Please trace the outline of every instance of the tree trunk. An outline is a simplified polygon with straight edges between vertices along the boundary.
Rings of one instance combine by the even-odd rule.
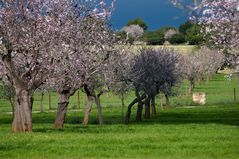
[[[52,109],[51,100],[51,92],[49,90],[48,94],[49,92],[48,96],[48,100],[49,108],[50,111]]]
[[[131,109],[134,105],[135,104],[138,102],[137,98],[135,99],[129,104],[128,109],[126,113],[125,120],[125,124],[129,124],[131,113]]]
[[[143,121],[142,120],[142,115],[143,107],[143,103],[141,102],[139,102],[138,105],[136,117],[136,121],[139,122]]]
[[[150,98],[149,97],[145,99],[145,119],[150,119]]]
[[[198,80],[198,85],[201,85],[202,83],[202,79],[200,77]]]
[[[84,125],[88,125],[89,121],[89,116],[92,109],[92,105],[93,103],[94,97],[90,95],[87,95],[88,100],[87,107],[86,112],[85,110],[83,122],[82,124]]]
[[[212,78],[212,76],[210,75],[208,75],[206,80],[206,84],[210,83],[209,82]]]
[[[121,97],[121,102],[122,116],[122,122],[124,122],[124,109],[125,105],[124,100],[124,94],[122,92]]]
[[[57,114],[54,125],[55,128],[63,128],[63,126],[64,124],[67,111],[67,108],[69,103],[69,99],[70,97],[69,92],[65,93],[66,92],[62,92],[58,94],[58,105]]]
[[[96,95],[95,98],[95,102],[97,107],[98,113],[98,117],[99,123],[102,127],[103,123],[103,117],[102,113],[100,100],[100,96]]]
[[[40,108],[40,112],[43,112],[43,101],[44,93],[42,91],[41,95]]]
[[[126,113],[125,120],[125,124],[129,124],[131,113],[131,109],[134,105],[135,104],[139,102],[139,101],[143,102],[141,101],[146,98],[146,95],[145,94],[141,96],[139,96],[136,98],[129,104],[128,109]]]
[[[194,80],[190,80],[189,93],[190,94],[192,94],[194,87],[195,87]]]
[[[15,132],[31,132],[32,130],[32,102],[33,100],[32,95],[28,90],[20,89],[16,88],[16,104],[14,112],[14,117],[12,125],[12,131]]]
[[[152,113],[154,115],[156,115],[156,106],[155,101],[155,97],[154,95],[151,99],[151,103]]]
[[[170,106],[169,96],[166,94],[165,93],[166,106]]]
[[[142,117],[143,103],[141,98],[139,92],[136,92],[136,94],[138,102],[138,106],[136,116],[136,120],[137,122],[141,122],[142,121]]]
[[[77,106],[79,110],[80,108],[80,91],[77,91]]]

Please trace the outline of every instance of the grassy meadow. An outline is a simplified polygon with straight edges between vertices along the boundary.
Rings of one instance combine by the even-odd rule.
[[[26,158],[43,159],[47,158],[72,159],[87,158],[91,159],[106,158],[126,158],[173,159],[181,159],[185,158],[192,159],[221,159],[225,158],[230,159],[234,159],[239,158],[239,109],[238,102],[234,102],[233,90],[235,87],[238,92],[237,97],[239,97],[239,90],[236,77],[229,81],[224,78],[224,74],[217,74],[208,84],[204,83],[196,86],[195,92],[206,92],[207,96],[207,104],[203,106],[198,106],[193,103],[191,97],[186,95],[187,82],[177,89],[178,94],[170,98],[171,103],[171,107],[160,107],[165,102],[164,99],[160,94],[157,98],[157,115],[148,120],[144,120],[141,124],[134,121],[135,115],[135,107],[132,112],[131,125],[126,125],[122,124],[122,120],[120,99],[110,93],[103,96],[102,101],[105,126],[98,126],[96,108],[93,109],[90,118],[90,126],[82,126],[81,123],[86,103],[86,98],[84,94],[80,92],[80,109],[77,109],[77,95],[73,96],[71,99],[64,129],[57,130],[53,128],[57,98],[56,93],[52,92],[52,104],[53,110],[48,111],[48,95],[45,93],[43,102],[44,108],[44,112],[40,113],[40,93],[36,93],[35,97],[33,119],[33,133],[23,134],[12,134],[10,130],[11,128],[12,115],[8,113],[11,109],[9,105],[6,101],[1,100],[0,104],[0,158],[8,159],[9,158],[22,159]],[[129,93],[125,101],[127,105],[133,98],[133,93]]]
[[[146,45],[133,45],[129,48],[133,50],[133,51],[137,51],[139,48],[144,47],[150,47],[156,49],[156,50],[161,48],[165,48],[172,49],[178,52],[178,53],[185,54],[189,54],[198,49],[200,47],[193,45],[156,45],[152,46]]]

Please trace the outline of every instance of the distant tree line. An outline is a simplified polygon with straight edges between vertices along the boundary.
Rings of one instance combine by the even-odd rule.
[[[180,25],[178,29],[174,27],[168,26],[162,27],[157,30],[151,31],[147,30],[148,26],[147,25],[142,19],[138,18],[137,19],[131,20],[127,23],[127,25],[117,32],[117,34],[119,38],[124,40],[131,44],[132,44],[136,41],[139,41],[144,42],[148,45],[153,45],[174,44],[183,44],[196,45],[200,45],[204,43],[205,42],[203,34],[201,31],[201,25],[197,24],[192,21],[188,21],[181,25]]]

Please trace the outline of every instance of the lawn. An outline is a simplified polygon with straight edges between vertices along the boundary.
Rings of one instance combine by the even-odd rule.
[[[0,157],[5,159],[10,158],[20,159],[29,158],[37,159],[50,158],[69,159],[92,158],[118,158],[161,159],[213,159],[234,159],[239,158],[239,103],[234,103],[233,96],[233,89],[239,90],[236,77],[230,81],[226,80],[223,74],[218,74],[207,84],[197,85],[195,91],[200,92],[206,92],[207,96],[207,104],[204,106],[196,106],[192,102],[190,97],[185,95],[187,82],[177,89],[180,95],[170,98],[172,107],[162,109],[161,105],[164,101],[161,95],[157,98],[157,115],[148,120],[145,120],[141,123],[134,122],[135,112],[134,108],[130,125],[126,125],[122,124],[122,119],[119,99],[110,93],[103,96],[102,101],[105,125],[101,127],[97,125],[97,116],[95,107],[92,112],[89,126],[82,126],[80,123],[83,117],[83,111],[85,107],[85,97],[83,93],[80,94],[81,104],[81,109],[73,110],[77,104],[77,95],[72,98],[64,129],[58,130],[53,129],[53,125],[55,112],[48,112],[48,96],[44,95],[44,106],[45,112],[41,113],[37,112],[33,112],[33,133],[23,134],[14,134],[10,133],[12,117],[8,112],[8,107],[10,107],[7,102],[1,101],[0,126]],[[39,104],[40,94],[36,92],[35,97],[34,110],[39,110]],[[56,94],[52,92],[52,106],[56,107]],[[131,92],[125,102],[129,103],[133,96]]]
[[[38,113],[33,115],[34,128],[33,129],[34,133],[26,134],[13,134],[9,132],[11,119],[9,115],[2,115],[0,120],[1,124],[0,129],[0,157],[5,159],[10,158],[22,159],[27,158],[57,158],[61,159],[74,158],[142,158],[182,159],[186,158],[199,159],[223,158],[230,159],[235,159],[239,157],[239,107],[234,106],[226,107],[225,106],[213,108],[208,107],[189,109],[182,108],[165,110],[159,112],[157,116],[140,124],[134,123],[128,126],[120,124],[121,120],[118,110],[105,110],[105,126],[101,127],[95,124],[97,122],[95,113],[93,113],[93,117],[89,126],[85,127],[78,123],[81,118],[76,117],[74,112],[68,113],[67,122],[64,129],[60,130],[56,130],[51,127],[54,120],[55,113]]]

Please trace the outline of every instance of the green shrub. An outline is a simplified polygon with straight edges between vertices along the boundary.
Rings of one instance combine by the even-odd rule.
[[[201,31],[201,26],[199,25],[194,25],[193,27],[188,30],[187,29],[186,35],[186,39],[190,45],[199,45],[203,43],[204,41],[204,37],[202,32]]]
[[[164,33],[160,31],[153,31],[151,32],[146,32],[144,35],[144,41],[149,45],[160,45],[164,44],[165,40],[164,37]]]
[[[194,23],[190,22],[192,21],[188,21],[183,24],[179,26],[179,32],[185,35],[186,35],[187,31],[193,27]]]
[[[180,33],[177,34],[173,35],[169,40],[170,43],[173,44],[182,44],[186,42],[185,37],[186,36]]]

